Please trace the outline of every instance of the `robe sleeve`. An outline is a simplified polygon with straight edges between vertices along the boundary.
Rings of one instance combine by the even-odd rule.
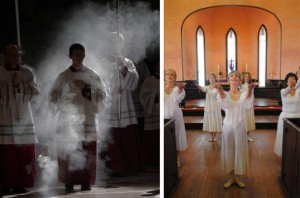
[[[14,87],[15,91],[15,97],[17,102],[21,103],[30,102],[33,97],[34,96],[39,94],[40,93],[36,80],[34,73],[32,71],[28,73],[28,78],[27,76],[26,81],[20,82],[18,87]]]
[[[249,109],[253,106],[254,100],[254,96],[253,92],[249,98],[247,98],[247,92],[243,92],[240,97],[241,97],[242,101],[243,101],[243,105],[242,105],[245,109]]]
[[[122,88],[127,90],[131,90],[131,91],[135,90],[138,85],[139,77],[139,76],[135,67],[132,61],[126,59],[126,65],[128,69],[127,73],[126,74],[121,83],[122,83]]]
[[[300,79],[298,79],[298,80],[295,87],[296,91],[300,86]]]
[[[50,111],[54,116],[58,111],[59,109],[58,104],[61,98],[62,92],[63,80],[63,76],[61,73],[56,79],[50,90],[49,97],[49,107]]]
[[[198,85],[198,89],[199,87],[200,91],[205,92],[207,92],[208,87],[206,86],[202,86]]]
[[[179,89],[178,87],[175,87],[172,93],[173,98],[175,103],[179,104],[185,97],[186,94],[184,88],[183,91],[180,93],[178,93]]]
[[[0,85],[0,104],[3,106],[7,104],[8,104],[9,100],[10,100],[10,96],[12,96],[12,94],[10,94],[10,93],[13,88],[11,83],[2,82]]]
[[[228,92],[225,92],[225,97],[223,98],[222,99],[219,93],[217,95],[217,101],[219,105],[221,108],[221,109],[225,110],[225,109],[230,107],[230,101]]]
[[[284,97],[288,94],[291,89],[289,86],[288,87],[281,89],[280,94],[281,92],[281,97],[283,98]]]
[[[159,93],[154,90],[153,91],[153,86],[152,84],[151,86],[152,82],[150,77],[149,79],[145,80],[143,84],[142,85],[139,97],[140,99],[140,101],[145,112],[150,115],[157,114],[158,114],[159,110],[159,103],[157,100],[157,98],[159,98],[158,94]]]
[[[33,96],[38,95],[40,91],[39,90],[34,73],[33,74],[33,71],[26,70],[28,71],[19,75],[25,75],[24,80],[23,80],[17,85],[19,86],[13,86],[11,82],[2,82],[0,85],[0,104],[5,105],[3,104],[7,104],[12,101],[15,101],[19,103],[25,103],[30,102],[33,97]]]
[[[100,76],[97,75],[95,81],[96,82],[91,83],[90,88],[91,86],[91,99],[90,101],[92,105],[93,106],[96,113],[99,113],[104,109],[107,96],[106,92],[106,88],[103,82],[100,77]]]

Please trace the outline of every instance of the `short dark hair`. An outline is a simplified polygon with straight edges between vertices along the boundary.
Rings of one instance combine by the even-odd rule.
[[[285,78],[284,82],[287,86],[287,82],[290,77],[294,77],[296,80],[297,81],[298,79],[297,75],[294,73],[291,72],[287,74]]]
[[[69,49],[69,55],[71,55],[73,51],[79,49],[79,50],[83,50],[85,53],[85,49],[84,46],[78,43],[75,43],[71,45]]]
[[[19,48],[16,44],[10,43],[8,43],[4,45],[2,51],[3,55],[5,55],[7,53],[8,49],[12,48],[16,48],[19,52]]]

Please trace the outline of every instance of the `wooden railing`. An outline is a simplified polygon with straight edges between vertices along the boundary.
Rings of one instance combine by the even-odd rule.
[[[281,85],[282,85],[280,80],[271,80],[266,82],[267,87],[257,87],[254,89],[254,93],[255,97],[261,98],[265,98],[278,99],[279,103],[280,103],[281,98],[280,95],[280,91],[282,87]],[[185,83],[184,90],[185,88],[186,96],[181,106],[184,106],[184,101],[189,100],[197,99],[201,99],[205,98],[205,95],[206,93],[200,91],[195,85],[196,81],[192,80],[188,80],[190,81],[178,81]],[[225,90],[229,90],[229,85],[223,85],[223,89]]]

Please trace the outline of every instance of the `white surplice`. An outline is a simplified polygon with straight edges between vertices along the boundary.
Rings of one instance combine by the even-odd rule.
[[[34,96],[39,94],[39,89],[37,85],[35,76],[33,71],[30,67],[24,66],[20,66],[20,70],[16,71],[7,71],[3,65],[0,68],[0,144],[28,144],[37,143],[37,136],[35,132],[35,128],[33,119],[32,115],[30,102]],[[18,88],[13,86],[11,81],[12,75],[16,74],[20,82]]]
[[[106,89],[99,75],[93,70],[87,67],[86,66],[83,72],[74,72],[69,68],[59,74],[52,87],[50,93],[50,101],[52,105],[52,113],[58,113],[57,125],[58,141],[76,142],[85,141],[95,141],[98,139],[97,135],[98,130],[98,114],[104,109],[106,96]],[[82,95],[82,90],[74,85],[74,80],[82,80],[90,87],[91,97],[91,101]]]
[[[134,105],[132,97],[132,91],[136,89],[139,81],[139,76],[134,65],[132,61],[122,56],[122,65],[116,61],[110,61],[106,59],[106,58],[102,60],[101,64],[106,70],[107,74],[103,76],[104,82],[107,88],[108,98],[108,106],[105,113],[106,117],[103,119],[107,119],[109,127],[118,128],[123,128],[133,124],[137,124],[137,119]],[[123,67],[123,66],[127,66],[128,70],[125,76],[122,75],[120,71]],[[119,92],[121,88],[121,93]]]

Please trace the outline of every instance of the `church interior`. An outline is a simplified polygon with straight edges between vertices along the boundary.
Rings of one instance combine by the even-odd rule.
[[[247,197],[300,197],[300,132],[300,120],[292,119],[286,123],[285,131],[288,135],[284,144],[285,151],[282,157],[278,157],[273,150],[276,136],[278,120],[283,107],[279,91],[286,86],[284,80],[287,73],[295,73],[300,71],[300,5],[298,0],[204,0],[200,1],[192,0],[143,0],[151,10],[150,16],[157,16],[157,12],[161,12],[159,28],[156,21],[148,20],[144,22],[149,27],[155,29],[154,36],[160,28],[160,38],[155,37],[152,43],[156,48],[162,40],[160,47],[161,72],[165,69],[174,69],[177,74],[177,83],[183,83],[186,96],[180,104],[183,115],[187,139],[187,149],[177,154],[176,147],[173,122],[169,120],[161,121],[161,131],[165,141],[160,147],[164,157],[164,167],[152,167],[143,172],[117,177],[109,177],[105,175],[97,175],[97,182],[90,192],[82,192],[76,188],[74,194],[66,194],[62,183],[57,182],[57,172],[48,173],[46,187],[43,178],[43,168],[39,168],[40,173],[36,179],[36,186],[26,193],[2,195],[6,197],[134,197],[228,197],[232,198]],[[75,10],[86,13],[87,9],[77,9],[88,1],[81,0],[30,0],[25,1],[0,0],[0,17],[1,27],[0,42],[1,50],[5,43],[15,43],[22,46],[24,54],[23,61],[38,71],[54,71],[47,66],[67,64],[66,42],[74,42],[73,34],[82,39],[86,33],[89,39],[85,40],[93,54],[88,63],[97,63],[98,39],[106,29],[115,29],[111,23],[100,28],[97,24],[103,24],[102,20],[82,22],[78,13],[71,13]],[[221,168],[222,133],[217,133],[215,142],[209,142],[210,133],[202,131],[205,101],[205,93],[199,91],[194,84],[208,85],[208,74],[213,73],[217,75],[217,82],[221,84],[225,90],[229,90],[228,73],[232,70],[250,73],[253,81],[259,84],[254,89],[254,108],[256,129],[249,134],[254,142],[248,142],[250,163],[248,174],[240,177],[245,183],[245,189],[233,184],[228,190],[223,187],[228,176]],[[115,12],[114,6],[119,0],[91,0],[87,2],[103,5]],[[38,80],[44,80],[43,85],[48,88],[51,72],[44,76],[38,76]],[[142,50],[138,49],[137,55],[131,47],[126,55],[136,58]],[[135,5],[136,0],[120,0],[120,5],[128,4]],[[100,34],[95,34],[91,31],[82,32],[82,27],[99,30]],[[129,33],[132,44],[142,38]],[[41,141],[36,150],[37,158],[45,142]],[[19,22],[16,17],[16,2],[19,3]],[[149,64],[153,63],[151,59],[153,54],[149,53],[147,59]],[[129,19],[122,24],[136,25]],[[68,23],[74,18],[83,23]],[[93,17],[103,13],[89,12]],[[180,168],[176,162],[178,154],[180,160]],[[48,61],[48,57],[55,58],[54,62]],[[37,130],[44,127],[37,124]],[[40,138],[46,138],[42,131]],[[125,19],[116,17],[118,21]],[[3,65],[3,56],[0,65]],[[163,71],[160,76],[163,80]]]
[[[1,59],[0,66],[4,65],[4,45],[11,43],[16,45],[21,49],[19,53],[22,55],[22,63],[34,70],[40,90],[40,95],[31,102],[38,142],[35,146],[36,174],[34,187],[17,192],[12,189],[5,190],[0,181],[0,197],[128,197],[138,197],[142,196],[153,197],[159,196],[160,181],[159,164],[148,167],[142,168],[137,172],[129,172],[125,174],[112,176],[108,173],[102,171],[105,167],[98,154],[96,184],[91,186],[91,190],[83,192],[77,184],[72,194],[66,194],[64,183],[58,182],[57,169],[52,167],[57,167],[55,148],[50,146],[50,153],[48,158],[42,158],[43,149],[49,140],[46,136],[55,130],[46,130],[48,124],[38,124],[48,119],[47,116],[37,116],[37,112],[41,113],[40,107],[47,107],[49,85],[53,82],[55,76],[71,63],[68,54],[68,48],[73,43],[81,43],[85,46],[86,54],[84,64],[97,66],[102,57],[101,51],[103,51],[102,42],[110,31],[121,31],[125,38],[125,49],[123,53],[133,61],[143,58],[150,71],[158,58],[159,50],[159,14],[160,4],[158,0],[151,1],[121,0],[93,0],[89,1],[81,0],[47,0],[43,1],[35,0],[17,1],[7,0],[0,0],[0,12],[1,32],[0,37]],[[0,177],[5,172],[0,164]],[[22,179],[19,178],[11,178],[18,181]],[[144,34],[145,29],[150,35]],[[133,39],[135,43],[132,45]]]
[[[164,0],[164,69],[172,69],[176,71],[177,77],[176,81],[183,83],[186,95],[180,104],[183,114],[186,131],[188,148],[178,154],[181,159],[181,166],[177,169],[176,164],[172,171],[165,172],[165,178],[169,183],[165,185],[165,194],[172,197],[296,197],[300,196],[295,188],[299,188],[299,171],[298,160],[286,162],[288,156],[299,156],[299,149],[293,140],[292,151],[281,158],[276,155],[273,150],[279,116],[282,110],[280,91],[285,86],[284,81],[286,75],[290,72],[295,73],[299,72],[300,66],[299,54],[300,50],[299,39],[300,26],[298,22],[300,18],[300,5],[294,0],[283,1],[277,0],[273,1],[239,0],[194,1]],[[212,143],[208,141],[210,137],[209,133],[202,131],[205,100],[205,92],[199,91],[195,84],[204,86],[209,84],[208,77],[210,73],[216,73],[216,82],[221,84],[225,90],[229,90],[228,73],[232,70],[237,70],[241,73],[248,72],[252,75],[252,82],[258,82],[258,86],[254,88],[254,109],[256,130],[250,133],[254,142],[248,142],[250,159],[250,170],[247,176],[242,176],[247,186],[240,189],[236,184],[227,190],[223,188],[226,178],[224,171],[221,171],[220,160],[220,152],[222,144],[222,133],[217,133],[217,141]],[[172,147],[171,143],[165,143],[165,157],[165,163],[171,160],[172,156],[167,149]],[[299,121],[294,119],[294,126],[299,127]],[[170,129],[165,120],[165,133]],[[172,172],[176,177],[172,177]]]

